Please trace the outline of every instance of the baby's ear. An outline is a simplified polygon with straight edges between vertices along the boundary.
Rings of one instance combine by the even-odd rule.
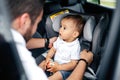
[[[73,34],[74,39],[75,38],[79,36],[79,32],[77,31],[76,30]]]

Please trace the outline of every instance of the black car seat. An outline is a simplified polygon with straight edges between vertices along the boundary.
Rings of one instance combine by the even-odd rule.
[[[91,46],[93,54],[94,54],[94,58],[93,61],[90,66],[90,69],[85,72],[88,72],[86,76],[84,77],[85,79],[83,80],[97,80],[97,76],[100,71],[99,70],[100,65],[101,67],[100,63],[102,59],[102,57],[105,55],[103,54],[105,50],[104,49],[106,41],[106,39],[105,39],[107,35],[108,30],[109,18],[107,13],[100,14],[100,16],[101,16],[95,28],[93,33],[92,46]]]
[[[94,59],[92,64],[91,65],[92,68],[96,74],[96,77],[98,72],[99,72],[99,68],[102,57],[103,59],[104,54],[103,54],[105,50],[106,49],[104,49],[106,45],[104,44],[107,42],[105,38],[107,38],[108,31],[109,29],[108,30],[109,21],[109,17],[107,13],[103,13],[101,16],[101,17],[94,31],[93,36],[92,47],[92,51],[94,54]]]
[[[89,19],[88,18],[84,26],[83,32],[83,36],[81,40],[81,50],[85,49],[90,50],[91,50],[91,47],[93,35],[94,29],[96,25],[96,21],[94,16],[90,16]]]
[[[82,37],[80,37],[80,42],[82,51],[84,49],[86,49],[91,50],[94,54],[94,58],[93,62],[90,66],[89,70],[86,71],[85,78],[89,80],[90,79],[96,79],[96,75],[97,71],[99,71],[98,67],[101,59],[101,56],[103,56],[104,47],[105,45],[104,46],[105,41],[104,36],[108,35],[107,34],[107,28],[109,20],[108,15],[107,13],[104,13],[96,15],[91,15],[79,13],[76,12],[68,9],[63,9],[61,10],[56,12],[49,15],[46,22],[46,26],[44,27],[46,27],[47,35],[48,38],[55,36],[58,36],[58,33],[60,25],[60,21],[62,18],[63,17],[68,14],[79,14],[84,18],[85,22],[84,28],[83,31]],[[61,18],[61,15],[65,15],[63,16]]]
[[[63,9],[65,8],[73,10],[77,12],[85,13],[84,12],[84,10],[81,3],[79,2],[77,1],[79,0],[60,0],[60,3]]]
[[[53,12],[58,10],[61,9],[62,9],[62,8],[59,2],[57,1],[48,1],[50,2],[46,2],[44,6],[44,12],[42,20],[38,25],[37,31],[39,32],[41,36],[44,36],[46,31],[45,32],[45,28],[44,28],[47,16]]]

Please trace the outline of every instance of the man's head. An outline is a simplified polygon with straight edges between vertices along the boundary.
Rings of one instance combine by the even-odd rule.
[[[29,40],[31,36],[35,33],[37,26],[37,25],[40,21],[42,18],[43,10],[44,0],[14,0],[10,1],[12,0],[7,0],[8,2],[10,13],[12,17],[11,16],[12,24],[13,29],[17,30],[20,34],[22,34],[25,39],[28,40]]]

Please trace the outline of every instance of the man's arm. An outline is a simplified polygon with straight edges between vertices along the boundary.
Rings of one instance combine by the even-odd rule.
[[[46,47],[45,46],[45,39],[43,38],[31,38],[27,43],[26,47],[29,49],[40,48]]]
[[[86,63],[84,60],[80,60],[78,64],[71,74],[67,79],[68,80],[82,80],[83,78],[84,73],[86,69],[87,64]],[[93,58],[93,53],[89,51],[89,53],[87,50],[83,50],[80,54],[80,58],[83,59],[85,59],[88,63],[89,64],[92,62]]]
[[[45,38],[31,38],[27,43],[26,47],[29,49],[40,48],[46,47],[45,46],[45,44],[47,39]],[[48,47],[51,48],[53,44],[53,42],[55,42],[57,38],[58,37],[54,37],[49,39],[49,43]]]

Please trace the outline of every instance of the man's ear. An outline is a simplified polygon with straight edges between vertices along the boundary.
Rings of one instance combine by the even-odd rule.
[[[21,15],[20,18],[20,25],[19,25],[21,30],[25,30],[29,28],[30,26],[31,28],[30,24],[31,26],[31,21],[30,17],[28,13],[25,13]]]

